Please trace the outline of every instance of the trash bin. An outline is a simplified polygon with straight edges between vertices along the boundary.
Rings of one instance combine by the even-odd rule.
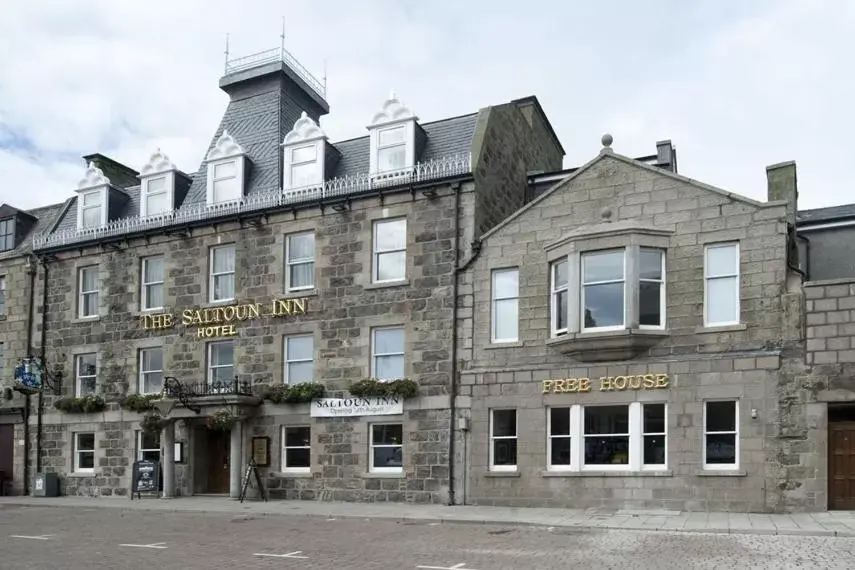
[[[32,495],[35,497],[57,497],[59,494],[59,485],[58,478],[56,473],[36,473]]]

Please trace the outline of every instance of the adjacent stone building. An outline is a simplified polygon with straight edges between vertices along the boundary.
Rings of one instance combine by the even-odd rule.
[[[35,252],[46,260],[47,299],[44,315],[46,370],[63,379],[60,396],[46,395],[43,437],[36,450],[45,471],[58,473],[62,494],[127,495],[135,460],[160,460],[164,495],[228,494],[237,498],[246,465],[253,459],[272,498],[371,501],[452,502],[449,453],[455,369],[456,270],[478,236],[525,204],[528,173],[560,170],[564,152],[534,96],[448,119],[424,123],[393,94],[367,119],[367,136],[339,142],[329,141],[318,121],[329,112],[322,84],[278,50],[273,54],[229,62],[220,86],[229,96],[228,106],[198,171],[184,173],[159,149],[137,170],[98,154],[89,155],[74,197],[65,203],[56,226],[34,238]],[[377,386],[357,390],[352,384],[378,378],[381,391],[395,379],[396,393],[377,399]],[[164,394],[169,397],[150,400],[138,396]]]
[[[796,202],[795,165],[789,162],[767,168],[769,202],[762,203],[683,177],[670,168],[657,167],[613,153],[609,135],[599,156],[538,194],[535,199],[482,236],[461,277],[461,304],[472,308],[458,324],[462,364],[459,399],[459,493],[467,504],[740,511],[761,511],[824,508],[823,490],[812,483],[820,456],[800,457],[789,446],[794,420],[782,391],[804,372],[801,328],[802,294],[794,236]]]

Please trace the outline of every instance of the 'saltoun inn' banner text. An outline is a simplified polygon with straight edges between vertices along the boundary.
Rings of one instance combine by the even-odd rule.
[[[171,328],[179,324],[188,327],[196,327],[197,337],[204,338],[234,336],[237,334],[235,323],[263,317],[279,317],[306,314],[307,299],[277,299],[268,304],[258,303],[249,303],[215,307],[184,309],[179,317],[171,313],[161,313],[141,316],[140,320],[143,330],[159,330]]]

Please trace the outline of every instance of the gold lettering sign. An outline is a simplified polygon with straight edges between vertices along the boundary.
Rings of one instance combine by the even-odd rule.
[[[180,323],[186,327],[197,327],[196,332],[198,338],[228,337],[237,335],[236,322],[250,320],[262,317],[275,317],[305,314],[307,310],[307,299],[278,299],[266,306],[261,303],[251,303],[226,306],[191,309],[186,309],[181,312]],[[161,330],[171,328],[178,324],[178,320],[172,313],[161,313],[140,316],[140,324],[145,331]]]
[[[597,382],[600,391],[615,391],[657,389],[664,389],[670,387],[670,379],[668,374],[647,374],[643,375],[633,375],[610,377],[601,377]],[[585,393],[590,392],[593,384],[589,378],[567,378],[567,379],[542,380],[542,393]]]

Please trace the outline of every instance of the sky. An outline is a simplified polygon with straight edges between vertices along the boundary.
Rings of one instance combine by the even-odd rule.
[[[848,0],[614,0],[610,2],[560,0],[361,0],[168,0],[44,0],[7,3],[0,11],[0,201],[26,210],[70,198],[84,172],[83,155],[100,152],[138,170],[159,147],[185,172],[196,172],[229,99],[217,86],[224,69],[225,38],[228,33],[231,58],[279,47],[283,16],[286,48],[319,78],[326,68],[330,113],[320,122],[332,141],[361,136],[391,90],[425,122],[463,114],[525,96],[537,95],[566,151],[565,168],[581,165],[598,154],[602,133],[612,133],[614,151],[630,156],[655,154],[655,141],[670,139],[677,148],[680,174],[759,200],[766,200],[765,166],[784,161],[797,161],[801,210],[855,202],[855,187],[847,172],[855,150],[855,113],[855,74],[851,73],[855,42],[855,3]]]

